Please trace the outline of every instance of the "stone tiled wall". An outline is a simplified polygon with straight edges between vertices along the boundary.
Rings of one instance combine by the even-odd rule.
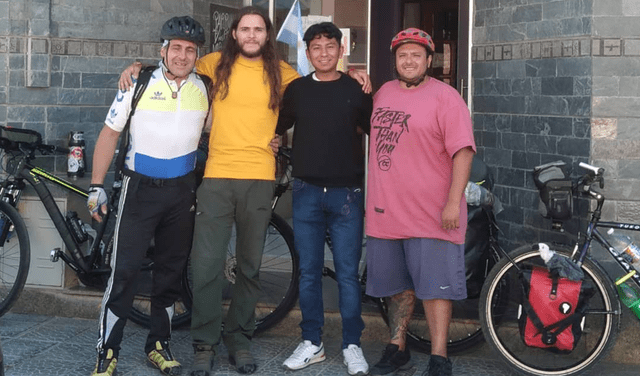
[[[609,200],[605,207],[605,218],[636,223],[640,222],[640,102],[640,2],[636,0],[613,0],[605,2],[594,1],[593,34],[600,36],[612,46],[609,53],[605,44],[603,54],[593,57],[592,100],[592,136],[591,157],[594,162],[606,168],[607,185],[604,193]]]
[[[475,132],[480,152],[490,166],[494,166],[497,180],[496,191],[506,206],[506,212],[499,216],[507,244],[529,242],[551,237],[563,240],[558,234],[548,232],[549,222],[537,214],[537,192],[532,183],[530,168],[538,164],[560,159],[569,162],[574,176],[580,173],[577,162],[586,161],[606,168],[607,183],[604,192],[608,200],[604,210],[604,219],[639,222],[640,210],[640,85],[640,2],[636,0],[561,0],[476,0],[473,35],[474,46],[472,51],[474,86],[473,108]],[[570,230],[578,226],[575,219],[566,225]],[[578,202],[581,209],[586,208],[587,202]]]
[[[527,242],[537,242],[542,238],[562,241],[562,236],[548,231],[549,222],[538,215],[538,194],[531,177],[531,168],[539,164],[562,159],[575,168],[578,162],[589,160],[591,147],[592,67],[593,56],[604,54],[611,41],[591,36],[591,0],[546,1],[538,0],[476,0],[474,21],[472,58],[474,130],[480,153],[487,164],[493,168],[497,184],[495,190],[505,207],[505,211],[497,217],[505,234],[501,241],[508,247]],[[577,225],[576,221],[566,224],[570,230]]]

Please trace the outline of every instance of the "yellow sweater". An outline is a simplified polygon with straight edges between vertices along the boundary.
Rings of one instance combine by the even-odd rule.
[[[204,177],[209,178],[217,178],[271,180],[275,180],[275,160],[269,144],[275,134],[278,113],[269,108],[270,90],[264,74],[262,61],[252,61],[239,56],[233,66],[229,82],[229,93],[223,101],[217,95],[213,102],[213,116],[208,156]],[[219,52],[213,52],[199,59],[196,64],[198,73],[206,75],[215,80],[215,69],[221,56]],[[281,61],[282,93],[288,84],[299,76],[293,68]]]

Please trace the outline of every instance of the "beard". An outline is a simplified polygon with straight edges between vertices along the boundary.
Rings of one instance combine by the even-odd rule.
[[[245,57],[250,59],[258,57],[263,55],[264,52],[266,47],[266,43],[262,45],[260,45],[260,48],[256,51],[251,51],[253,52],[246,51],[236,40],[236,45],[241,55]]]

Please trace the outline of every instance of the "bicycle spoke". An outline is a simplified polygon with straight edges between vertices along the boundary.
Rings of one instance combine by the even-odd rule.
[[[507,363],[520,372],[530,375],[570,375],[582,372],[603,357],[613,344],[616,334],[614,322],[618,316],[604,312],[612,313],[616,297],[604,274],[591,261],[586,261],[582,267],[585,274],[584,283],[594,286],[596,293],[589,301],[590,312],[585,316],[582,335],[571,353],[562,353],[526,345],[521,336],[520,324],[521,302],[529,297],[524,296],[516,269],[507,259],[496,266],[488,278],[482,293],[481,315],[482,329],[488,342]],[[525,246],[513,253],[519,268],[527,270],[544,264],[538,253]],[[556,249],[557,253],[564,256],[569,254],[568,250]]]

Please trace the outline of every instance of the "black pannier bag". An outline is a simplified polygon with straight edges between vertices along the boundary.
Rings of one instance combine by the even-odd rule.
[[[491,232],[489,227],[492,225],[488,217],[487,210],[492,210],[481,206],[476,206],[467,204],[467,229],[465,237],[465,260],[467,295],[471,299],[479,297],[485,278],[491,266],[491,256],[489,250],[490,236]],[[491,191],[493,187],[493,177],[487,166],[479,156],[474,155],[469,181],[473,182]],[[497,229],[494,234],[497,238]]]
[[[539,206],[539,210],[542,216],[555,220],[566,220],[571,219],[573,210],[572,182],[565,170],[565,163],[561,161],[557,161],[541,166],[535,167],[533,174],[534,181],[539,191],[541,202]]]
[[[554,273],[543,267],[534,267],[529,270],[523,269],[519,276],[523,293],[522,302],[519,308],[519,326],[521,338],[527,346],[545,349],[557,353],[570,353],[576,346],[582,334],[583,323],[590,298],[594,295],[595,290],[591,284],[585,281],[575,281],[559,277]]]

